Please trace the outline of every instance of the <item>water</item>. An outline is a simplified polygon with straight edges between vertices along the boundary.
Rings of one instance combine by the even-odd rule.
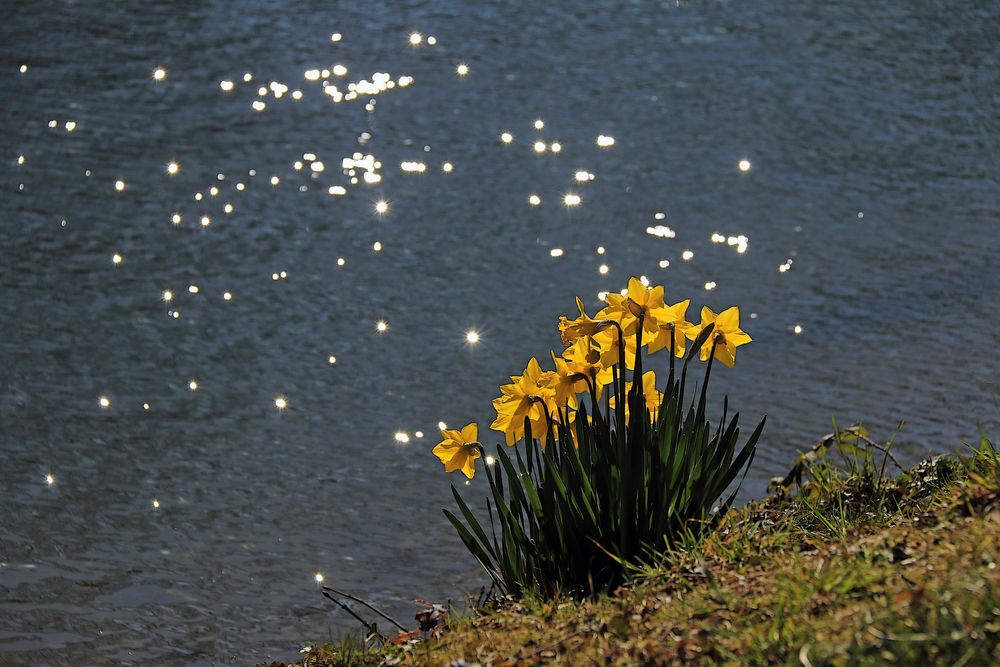
[[[761,495],[768,478],[786,471],[798,451],[841,422],[864,421],[880,439],[906,420],[896,451],[905,462],[973,440],[979,423],[997,433],[997,180],[1000,11],[993,3],[634,3],[612,10],[599,3],[399,3],[374,8],[274,2],[173,4],[8,3],[1,21],[0,319],[0,664],[244,664],[290,656],[351,624],[319,596],[315,573],[408,619],[414,598],[456,599],[484,582],[439,510],[451,504],[446,476],[431,453],[437,422],[488,424],[497,384],[557,344],[555,321],[580,293],[593,310],[598,291],[621,288],[633,272],[667,285],[668,297],[721,308],[738,302],[755,343],[740,349],[735,370],[717,373],[716,392],[728,391],[747,422],[765,411],[770,420],[744,495]],[[339,89],[379,71],[414,81],[376,95],[337,103],[303,73],[341,63],[350,71],[329,79]],[[340,161],[358,151],[382,161],[379,184],[349,184]],[[306,152],[325,163],[317,178],[293,168]],[[282,99],[255,93],[274,80],[289,86]],[[744,253],[711,235],[747,237]],[[425,162],[425,173],[402,172],[403,161]],[[647,234],[656,224],[670,227],[674,239]],[[579,207],[562,206],[566,192],[581,196]],[[597,135],[614,136],[614,147],[597,147]],[[577,169],[596,176],[576,183]]]

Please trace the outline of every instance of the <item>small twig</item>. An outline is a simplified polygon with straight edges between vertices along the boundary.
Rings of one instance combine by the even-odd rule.
[[[801,478],[807,464],[811,461],[815,461],[821,449],[830,447],[842,436],[847,435],[855,437],[868,445],[881,452],[900,470],[905,470],[891,453],[888,447],[874,441],[862,434],[857,426],[853,426],[839,433],[830,433],[819,439],[808,451],[801,455],[798,460],[785,477],[772,480],[771,486],[780,489],[786,489],[797,483],[801,483]]]
[[[388,641],[388,639],[378,631],[376,625],[373,623],[370,624],[361,617],[346,605],[331,595],[326,590],[322,590],[322,594],[356,619],[367,630],[370,635],[375,635],[384,642]]]
[[[834,433],[828,434],[815,443],[810,451],[815,452],[824,447],[828,447],[836,441],[839,436],[846,434],[855,437],[883,453],[889,458],[898,469],[903,470],[903,468],[885,445],[880,444],[859,432],[855,427],[851,427],[839,434]]]
[[[327,590],[338,596],[344,597],[363,605],[388,621],[404,632],[408,629],[382,611],[366,601],[348,593],[336,590],[328,586],[323,586],[324,595],[329,598],[332,596],[326,595]]]

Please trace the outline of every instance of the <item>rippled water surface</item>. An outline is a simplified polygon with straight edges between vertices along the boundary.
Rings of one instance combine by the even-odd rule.
[[[430,451],[439,422],[488,424],[497,384],[558,344],[554,318],[571,310],[577,293],[595,310],[599,291],[620,289],[633,273],[667,285],[668,298],[721,307],[739,303],[753,341],[717,379],[747,419],[766,412],[770,420],[744,494],[760,496],[769,477],[786,472],[795,452],[840,423],[862,421],[883,438],[905,419],[896,447],[906,462],[971,441],[979,423],[996,433],[997,413],[1000,12],[996,3],[916,3],[888,2],[559,3],[9,2],[0,23],[0,664],[244,664],[294,656],[299,647],[350,626],[319,594],[315,575],[409,618],[412,598],[455,599],[484,582],[439,510],[450,503],[448,480]],[[349,83],[384,81],[394,87],[349,99]],[[356,185],[341,165],[357,153],[381,163],[355,166]]]

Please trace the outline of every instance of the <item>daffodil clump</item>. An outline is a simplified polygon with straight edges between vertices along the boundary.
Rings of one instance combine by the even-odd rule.
[[[490,428],[503,434],[508,449],[498,444],[495,462],[484,469],[492,492],[487,501],[489,535],[453,486],[452,491],[464,520],[444,509],[463,541],[499,587],[509,593],[588,594],[610,589],[623,582],[630,566],[683,538],[695,536],[712,527],[730,507],[737,491],[718,501],[751,462],[764,424],[764,419],[739,449],[738,414],[727,421],[728,399],[715,429],[705,415],[708,383],[714,360],[732,368],[738,348],[752,340],[741,328],[737,306],[717,313],[703,306],[699,324],[687,321],[688,299],[667,305],[663,286],[649,287],[632,277],[624,294],[608,294],[605,307],[592,318],[577,297],[578,317],[559,317],[558,328],[565,348],[559,356],[552,352],[553,370],[543,370],[536,357],[530,359],[523,373],[500,387],[500,396],[492,402],[497,415]],[[481,459],[491,462],[478,438],[478,424],[472,423],[459,430],[442,430],[442,441],[432,450],[449,472],[461,470],[471,480]],[[706,363],[698,399],[685,400],[688,367],[695,357]],[[655,370],[643,370],[643,358],[666,349],[667,380],[660,391]]]

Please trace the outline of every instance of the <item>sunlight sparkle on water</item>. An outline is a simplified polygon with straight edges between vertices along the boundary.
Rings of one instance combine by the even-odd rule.
[[[109,398],[106,396],[99,396],[99,403],[100,407],[105,409],[110,407],[111,403]]]
[[[112,256],[112,263],[117,266],[117,265],[121,265],[123,261],[123,256],[119,253],[115,252]]]
[[[607,264],[603,264],[599,266],[598,271],[601,275],[605,275],[609,272],[609,268]]]
[[[536,194],[531,194],[528,199],[530,205],[534,206],[538,206],[541,202],[541,198]]]
[[[121,192],[125,190],[126,186],[125,181],[120,179],[115,182],[115,187],[116,191]]]
[[[514,138],[510,132],[504,132],[500,134],[500,139],[503,143],[508,144],[512,142]]]
[[[169,290],[164,290],[162,294],[162,299],[166,302],[170,302],[173,298],[173,293]]]
[[[461,77],[462,76],[466,76],[469,72],[469,66],[464,63],[459,63],[456,67],[456,74]]]
[[[580,196],[576,194],[572,193],[568,193],[564,195],[563,202],[564,206],[569,207],[574,207],[579,205],[582,200]]]
[[[410,439],[409,435],[404,432],[397,432],[393,435],[396,442],[401,444],[405,444],[409,443]]]
[[[539,130],[543,129],[545,125],[544,121],[541,119],[536,119],[533,124],[534,129]]]
[[[233,81],[229,80],[222,80],[219,85],[223,92],[229,92],[233,90],[235,85]]]
[[[793,333],[797,335],[802,333],[803,329],[801,325],[795,325],[793,328]]]
[[[152,78],[157,81],[161,81],[165,79],[167,75],[166,69],[162,67],[159,67],[154,70],[152,74]]]
[[[747,172],[752,168],[752,163],[748,159],[744,158],[738,162],[738,167],[741,172]]]
[[[661,238],[666,238],[670,239],[675,238],[676,234],[670,227],[663,225],[658,225],[654,226],[646,227],[646,233]]]
[[[602,147],[610,147],[614,145],[615,141],[614,137],[610,136],[603,135],[599,135],[596,140],[597,146]]]
[[[470,330],[465,333],[465,339],[468,344],[473,345],[477,344],[480,340],[480,334],[474,330]]]
[[[283,396],[277,396],[274,400],[274,404],[277,410],[282,411],[286,409],[289,404],[287,398]]]
[[[173,161],[168,163],[166,167],[166,172],[171,175],[175,175],[179,172],[180,166],[177,162]]]
[[[328,363],[332,365],[336,363],[337,361],[336,357],[332,355],[331,354],[328,358]]]
[[[388,324],[385,320],[381,320],[376,323],[375,328],[377,332],[382,333],[386,332],[388,328]]]
[[[389,210],[389,205],[387,201],[383,200],[379,200],[374,204],[374,209],[377,214],[382,215],[386,214]]]
[[[550,151],[553,153],[557,153],[561,152],[561,148],[562,148],[561,144],[558,142],[553,142],[550,146]]]
[[[193,392],[197,391],[199,388],[199,383],[195,380],[193,379],[189,381],[188,386],[189,390]]]
[[[437,425],[439,430],[443,431],[447,429],[447,424],[443,421],[439,421]]]
[[[559,248],[554,248],[550,250],[550,256],[554,258],[562,257],[564,253],[563,249]]]
[[[423,39],[422,35],[418,32],[414,32],[409,35],[409,43],[414,46],[416,46],[422,43]]]
[[[454,167],[453,167],[452,163],[448,162],[445,162],[442,166],[442,171],[446,173],[450,173],[452,172]]]
[[[321,572],[316,572],[314,576],[315,581],[318,583],[322,583],[324,580],[324,576]]]
[[[48,486],[51,486],[55,484],[55,476],[50,473],[49,473],[45,475],[45,481]]]
[[[536,141],[533,146],[535,153],[541,153],[545,152],[546,148],[546,144],[541,141]]]

